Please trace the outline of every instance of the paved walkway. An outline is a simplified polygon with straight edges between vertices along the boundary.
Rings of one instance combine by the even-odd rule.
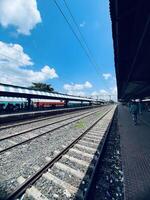
[[[136,127],[133,123],[131,115],[128,110],[126,106],[123,106],[119,105],[118,108],[118,129],[120,133],[121,139],[121,148],[123,163],[123,168],[125,179],[125,199],[128,200],[150,200],[150,113],[146,113],[142,115],[141,120],[139,120],[139,123]]]

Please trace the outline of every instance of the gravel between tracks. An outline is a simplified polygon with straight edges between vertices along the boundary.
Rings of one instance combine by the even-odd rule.
[[[77,194],[82,193],[82,192],[87,190],[89,177],[90,177],[92,170],[88,170],[90,169],[89,165],[94,157],[90,156],[88,160],[88,165],[83,167],[81,164],[82,158],[84,162],[85,162],[87,155],[80,153],[79,152],[76,156],[73,152],[72,157],[73,158],[78,158],[80,160],[80,164],[75,163],[70,160],[65,159],[63,158],[67,155],[65,154],[60,160],[60,165],[59,162],[55,163],[53,167],[47,171],[49,172],[45,174],[33,185],[47,198],[50,199],[61,199],[65,200],[76,199],[80,199],[78,195]],[[106,117],[106,119],[104,116],[104,120],[101,121],[91,130],[91,136],[96,128],[95,128],[97,125],[97,129],[99,126],[99,135],[100,137],[102,132],[105,133],[105,130],[104,132],[100,130],[106,129],[106,128],[110,119]],[[67,170],[62,170],[63,168],[61,168],[61,163],[64,164],[64,169],[68,166],[68,167],[72,167],[69,169],[74,169],[75,171],[74,173],[70,171],[70,174]],[[56,181],[44,180],[46,178],[51,179],[51,176],[57,177],[57,179],[53,179]],[[67,153],[68,156],[71,156],[70,154],[71,150],[76,149],[76,144],[74,147],[70,149]],[[73,192],[71,187],[75,187],[75,192],[74,189],[73,190]],[[66,183],[71,185],[65,186]],[[63,182],[65,183],[61,183],[61,180],[65,181]],[[98,140],[97,145],[99,145],[99,141]],[[84,140],[85,135],[81,140],[83,139]],[[93,155],[94,153],[91,152]],[[83,173],[83,175],[80,174]],[[57,185],[54,184],[57,183]],[[73,196],[76,195],[76,197]],[[80,150],[82,153],[81,149]],[[93,161],[92,164],[93,166]]]
[[[36,165],[40,167],[47,163],[46,159],[44,159],[48,156],[52,158],[53,156],[54,158],[54,151],[57,150],[62,150],[64,144],[67,145],[72,141],[74,136],[78,136],[86,129],[103,114],[104,110],[102,113],[100,109],[100,111],[99,115],[97,114],[92,115],[83,119],[81,123],[76,122],[66,126],[56,131],[52,134],[48,134],[34,140],[27,144],[22,145],[8,152],[1,155],[0,172],[1,170],[0,185],[0,194],[1,196],[5,196],[7,192],[11,192],[18,184],[16,181],[16,177],[22,176],[25,178],[29,177],[29,176],[35,172],[34,167]],[[3,195],[2,193],[3,190]]]
[[[27,129],[34,128],[39,126],[46,125],[49,123],[54,123],[52,122],[58,121],[62,119],[65,119],[73,116],[78,115],[81,113],[81,114],[89,112],[86,110],[87,111],[83,110],[85,111],[80,111],[80,113],[78,112],[79,113],[75,112],[77,113],[71,113],[68,115],[69,114],[60,116],[59,115],[57,119],[54,115],[54,118],[52,117],[48,119],[44,119],[44,117],[42,121],[34,122],[27,124],[22,125],[14,127],[12,127],[2,130],[0,130],[0,138],[3,138],[5,135],[5,137],[16,133]],[[91,110],[91,112],[94,111],[98,110],[95,108]]]
[[[17,144],[33,137],[35,137],[41,134],[51,130],[61,125],[66,124],[71,121],[75,120],[75,118],[77,119],[81,117],[81,116],[77,116],[72,119],[70,119],[71,117],[70,115],[69,119],[65,120],[66,121],[61,122],[51,125],[50,125],[36,129],[37,130],[32,130],[28,132],[17,136],[6,140],[0,141],[0,149],[4,149],[16,144]],[[86,113],[83,115],[82,116],[85,116],[89,114],[90,113]],[[91,113],[95,112],[97,111],[93,111]]]
[[[102,160],[99,165],[98,168],[96,175],[96,180],[94,184],[94,189],[92,192],[93,196],[90,196],[89,199],[96,200],[100,200],[98,199],[105,200],[123,200],[124,198],[124,186],[123,188],[124,180],[122,168],[121,154],[120,145],[120,136],[117,130],[117,113],[116,115],[113,122],[113,124],[110,133],[109,132],[108,139],[106,145],[107,145]]]

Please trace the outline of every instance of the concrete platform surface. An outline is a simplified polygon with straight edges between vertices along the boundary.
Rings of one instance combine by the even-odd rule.
[[[125,199],[128,200],[150,200],[150,113],[146,113],[141,116],[140,117],[139,122],[137,126],[135,126],[132,120],[132,117],[127,107],[125,106],[119,105],[118,108],[118,130],[120,134],[121,144],[121,150],[123,163],[123,167],[125,182]]]

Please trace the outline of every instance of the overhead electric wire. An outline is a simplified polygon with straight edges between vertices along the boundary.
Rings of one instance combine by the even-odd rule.
[[[63,1],[73,21],[84,43],[85,44],[83,44],[78,35],[75,31],[72,25],[67,18],[57,1],[58,0],[53,0],[56,6],[67,23],[72,32],[79,43],[82,49],[83,49],[91,64],[94,68],[96,72],[96,73],[100,79],[100,76],[97,74],[99,74],[99,70],[96,62],[93,57],[92,51],[90,49],[84,37],[84,36],[80,30],[79,26],[76,21],[66,1],[64,0]],[[24,63],[17,60],[8,56],[4,55],[0,53],[2,55],[6,57],[4,58],[8,58],[15,61],[15,62],[21,64],[19,65],[24,65]],[[62,82],[65,83],[64,80],[62,80],[58,79]],[[5,60],[4,62],[6,62]],[[32,62],[31,60],[30,62]]]
[[[93,56],[92,52],[88,46],[88,45],[76,21],[67,3],[65,0],[63,0],[66,7],[75,25],[76,26],[81,38],[82,38],[82,39],[84,43],[84,46],[82,43],[79,37],[75,31],[73,27],[67,18],[57,1],[58,0],[53,0],[56,6],[67,23],[72,32],[79,43],[82,49],[83,49],[91,64],[91,66],[93,66],[96,72],[96,73],[100,79],[100,76],[98,75],[100,71],[99,70],[97,67],[97,64],[93,57]],[[105,85],[109,91],[109,89],[108,86],[105,83]]]
[[[96,72],[99,74],[99,73],[101,70],[101,68],[98,69],[98,65],[95,59],[94,58],[93,54],[90,48],[89,47],[87,42],[83,34],[82,33],[78,24],[76,21],[76,20],[71,11],[66,1],[67,0],[63,0],[64,3],[73,21],[75,25],[76,26],[79,33],[82,39],[85,44],[85,45],[88,50],[91,57],[93,61]],[[109,90],[108,86],[105,84],[106,88]]]
[[[93,67],[93,65],[95,65],[93,62],[92,58],[90,57],[89,53],[85,48],[85,47],[82,43],[80,39],[74,29],[69,21],[63,11],[59,5],[56,0],[53,0],[56,6],[64,18],[68,25],[75,37],[78,41],[80,45],[84,51],[87,56],[89,60]],[[97,73],[97,70],[96,71]]]
[[[94,59],[93,54],[88,45],[85,38],[80,29],[78,23],[77,23],[75,18],[72,13],[66,1],[67,0],[63,0],[64,3],[73,21],[75,25],[76,26],[79,33],[81,37],[85,44],[86,48],[87,48],[92,59],[95,64],[94,65],[94,66],[97,72],[97,70],[100,70],[98,69],[97,68],[97,64],[95,60]]]

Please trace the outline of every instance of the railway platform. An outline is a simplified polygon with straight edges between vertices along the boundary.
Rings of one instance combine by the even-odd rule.
[[[127,107],[125,106],[119,105],[118,108],[118,130],[120,134],[121,145],[122,161],[124,175],[125,197],[124,199],[129,200],[146,200],[150,199],[150,119],[150,113],[143,113],[143,114],[139,116],[139,121],[137,126],[135,126],[132,120],[132,117]]]

